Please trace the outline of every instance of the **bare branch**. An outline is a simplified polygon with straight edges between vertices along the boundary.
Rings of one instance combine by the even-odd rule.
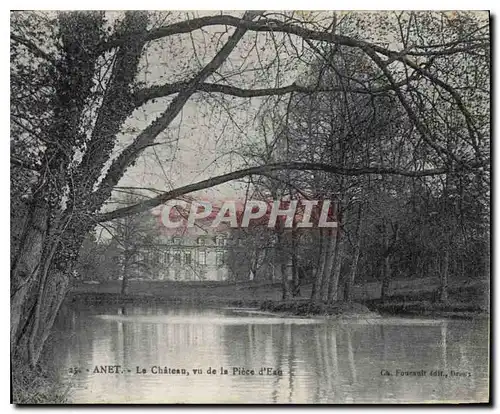
[[[272,96],[279,96],[291,93],[296,93],[309,94],[323,92],[346,92],[375,95],[385,93],[389,91],[394,90],[394,86],[390,85],[383,87],[371,89],[367,88],[361,88],[347,89],[339,87],[330,87],[316,86],[312,87],[302,86],[295,83],[283,87],[273,88],[268,88],[248,89],[227,85],[207,83],[203,83],[198,86],[197,91],[211,93],[221,93],[238,97],[245,98]],[[174,83],[154,86],[142,89],[137,92],[134,100],[137,107],[142,105],[152,99],[163,97],[178,93],[184,89],[188,82],[178,82]],[[395,87],[401,87],[408,83],[408,80],[397,82]]]
[[[15,34],[11,33],[11,40],[20,44],[26,47],[32,54],[45,60],[52,64],[54,67],[58,67],[56,60],[49,55],[43,51],[36,45],[31,41]]]
[[[247,168],[218,176],[169,191],[149,200],[146,200],[137,204],[110,212],[102,214],[97,218],[97,222],[103,222],[130,215],[139,213],[186,194],[215,186],[251,175],[266,175],[273,171],[282,170],[307,170],[311,171],[316,170],[342,175],[351,176],[356,176],[372,174],[395,175],[410,177],[420,177],[440,175],[447,173],[450,170],[443,168],[432,169],[417,171],[408,171],[391,168],[374,167],[352,168],[344,168],[329,164],[315,163],[289,162],[281,162],[260,166]]]
[[[17,167],[33,171],[35,172],[39,172],[39,170],[33,166],[18,158],[12,155],[11,154],[10,160],[11,164],[17,166]]]
[[[177,34],[189,33],[204,27],[221,25],[226,26],[232,26],[258,32],[278,32],[290,34],[306,39],[359,48],[368,45],[375,47],[377,52],[389,57],[396,52],[390,50],[370,43],[347,36],[335,34],[331,32],[312,30],[293,24],[274,19],[261,19],[257,21],[242,19],[229,15],[218,15],[216,16],[208,16],[180,22],[151,30],[147,36],[147,40],[151,41]],[[127,40],[123,38],[115,38],[102,45],[102,52],[118,46],[124,43]],[[466,49],[478,47],[488,47],[489,43],[487,41],[477,46],[470,46]],[[406,54],[410,55],[414,53],[419,56],[425,55],[427,52],[409,52]],[[444,54],[451,54],[453,49],[440,51]],[[439,51],[433,51],[426,54],[431,55],[440,54]],[[454,51],[456,53],[463,51],[463,47]],[[447,46],[448,44],[434,46],[436,47],[443,46]],[[485,40],[481,37],[480,42]],[[455,45],[460,43],[454,42]]]

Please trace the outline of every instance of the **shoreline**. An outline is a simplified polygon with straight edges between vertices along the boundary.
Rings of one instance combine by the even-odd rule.
[[[351,303],[339,301],[329,305],[324,303],[310,302],[307,298],[291,299],[287,301],[267,299],[247,298],[238,298],[211,296],[173,296],[148,293],[135,293],[123,295],[119,293],[101,292],[70,292],[64,302],[69,303],[79,303],[89,305],[102,304],[100,305],[113,304],[123,305],[130,304],[161,304],[226,307],[234,308],[234,310],[250,310],[264,312],[269,315],[304,317],[363,317],[404,316],[435,317],[455,319],[489,318],[489,312],[481,307],[472,304],[456,302],[441,303],[422,300],[403,302],[399,300],[388,300],[384,302],[371,300],[365,301],[356,301]]]

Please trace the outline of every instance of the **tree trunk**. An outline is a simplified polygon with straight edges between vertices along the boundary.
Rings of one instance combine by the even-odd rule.
[[[320,228],[319,233],[319,251],[320,249],[318,265],[314,279],[311,295],[311,302],[319,301],[321,297],[321,290],[324,268],[326,260],[326,256],[327,242],[328,239],[326,235],[328,230]]]
[[[344,293],[344,300],[348,302],[353,302],[353,288],[357,273],[358,264],[359,260],[361,243],[362,233],[362,223],[363,219],[362,214],[362,207],[360,204],[358,212],[358,219],[356,233],[357,240],[356,244],[350,273],[346,281]]]
[[[282,282],[282,300],[285,301],[287,300],[289,295],[288,278],[288,267],[286,262],[285,262],[281,264]]]
[[[329,279],[327,299],[328,303],[332,303],[338,300],[339,284],[340,276],[342,261],[342,247],[341,232],[340,228],[337,228],[335,239],[335,248],[333,256],[334,258],[334,264],[332,267]]]
[[[333,251],[331,254],[331,263],[329,263],[329,267],[327,275],[327,289],[325,289],[325,300],[331,303],[338,300],[339,284],[342,261],[342,233],[341,224],[345,219],[343,213],[340,209],[340,203],[337,204],[337,227],[332,230],[332,243]]]
[[[28,293],[36,281],[40,269],[44,247],[44,242],[47,235],[48,225],[49,209],[45,202],[39,200],[35,200],[30,216],[26,223],[24,232],[14,263],[11,273],[11,317],[10,336],[11,350],[15,349],[20,326],[28,297]]]
[[[296,229],[292,229],[292,259],[292,284],[293,282],[292,291],[292,297],[300,296],[300,283],[298,267],[298,249],[297,234]]]
[[[383,279],[381,289],[381,300],[384,301],[387,299],[390,282],[391,275],[390,258],[388,254],[384,259],[384,270]]]
[[[282,270],[281,265],[279,261],[279,257],[280,253],[278,247],[276,247],[274,253],[274,259],[272,264],[273,266],[273,283],[283,282],[282,281]]]
[[[381,297],[382,301],[386,301],[392,275],[391,262],[391,258],[394,249],[398,241],[399,233],[399,228],[398,224],[392,226],[393,233],[391,239],[389,237],[389,231],[387,223],[384,223],[384,234],[385,246],[383,272],[383,278],[381,290]]]
[[[35,367],[37,364],[43,349],[44,345],[50,334],[61,305],[66,295],[69,284],[69,276],[65,273],[57,271],[52,271],[48,276],[43,285],[37,304],[37,310],[35,314],[34,320],[29,342],[29,353],[31,366]]]
[[[38,267],[37,278],[24,300],[23,308],[25,313],[21,329],[18,329],[14,339],[16,346],[12,356],[27,362],[34,368],[37,364],[45,343],[49,336],[62,302],[66,296],[73,267],[77,259],[78,253],[85,235],[89,230],[89,225],[74,220],[70,226],[71,214],[58,220],[59,226],[55,226],[53,221],[52,231],[46,235],[43,245],[43,251]]]
[[[329,230],[331,231],[327,231],[328,237],[326,245],[325,253],[326,255],[324,268],[322,277],[322,281],[320,295],[321,299],[324,301],[328,300],[328,293],[330,281],[331,276],[335,259],[335,254],[337,250],[337,243],[336,245],[337,237],[337,231],[334,235],[334,230]]]
[[[390,257],[391,253],[390,251],[391,247],[390,246],[388,226],[387,223],[384,223],[384,247],[385,249],[383,257],[383,274],[381,290],[381,300],[384,301],[386,300],[390,282],[390,276],[391,271],[390,264]]]
[[[277,223],[276,233],[277,245],[277,253],[278,255],[277,260],[278,264],[276,267],[280,269],[281,276],[282,294],[282,299],[283,301],[287,300],[289,295],[288,278],[288,256],[286,251],[285,246],[286,241],[284,235],[284,221],[278,218]]]
[[[252,254],[251,265],[251,271],[253,275],[253,281],[258,280],[258,271],[261,252],[260,250],[256,248],[253,255]]]
[[[126,257],[124,259],[123,272],[122,277],[121,294],[124,295],[128,293],[128,284],[129,268],[129,263],[128,265],[129,259],[130,258]]]
[[[443,266],[440,275],[439,301],[445,303],[448,301],[448,283],[449,273],[450,251],[450,246],[448,245],[445,249],[443,261]]]
[[[22,325],[18,330],[15,340],[15,347],[12,352],[14,358],[30,364],[32,368],[36,367],[46,341],[49,336],[60,307],[66,295],[69,284],[69,278],[74,262],[64,254],[65,250],[58,246],[59,242],[53,240],[50,246],[46,248],[46,252],[40,265],[40,276],[26,298],[23,308],[27,310]]]

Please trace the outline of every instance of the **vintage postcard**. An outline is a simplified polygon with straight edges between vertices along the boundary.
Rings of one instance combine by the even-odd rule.
[[[12,11],[10,19],[10,116],[11,274],[10,285],[11,403],[17,404],[424,404],[490,403],[490,14],[486,11],[122,11]]]

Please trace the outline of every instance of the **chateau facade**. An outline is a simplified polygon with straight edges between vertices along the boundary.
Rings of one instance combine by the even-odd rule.
[[[157,269],[154,275],[154,279],[159,280],[186,281],[224,281],[228,279],[229,271],[227,264],[228,250],[228,240],[227,235],[223,234],[210,235],[206,234],[189,234],[183,235],[162,236],[161,244],[156,245],[153,252],[150,249],[151,259],[155,261],[155,268]]]

